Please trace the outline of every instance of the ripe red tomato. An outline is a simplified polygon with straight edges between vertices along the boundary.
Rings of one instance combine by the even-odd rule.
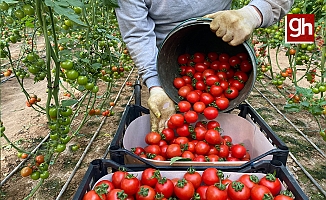
[[[203,141],[198,141],[198,142],[195,146],[195,153],[199,155],[207,155],[208,151],[209,153],[210,148],[209,144]]]
[[[197,189],[201,184],[202,180],[201,176],[194,168],[190,167],[184,175],[183,178],[192,183],[195,189]]]
[[[144,149],[146,153],[157,154],[155,155],[160,155],[161,151],[160,146],[156,145],[149,145],[144,148]]]
[[[202,102],[195,102],[193,105],[193,110],[198,113],[202,113],[206,107],[206,105]]]
[[[208,70],[208,66],[203,63],[204,62],[198,62],[200,63],[196,63],[194,67],[197,72],[202,72],[206,70],[207,68]]]
[[[200,99],[200,95],[195,91],[191,91],[187,94],[186,99],[186,100],[193,104],[199,101]]]
[[[197,63],[201,63],[204,62],[205,58],[205,54],[200,52],[196,52],[195,54],[194,52],[193,58],[193,62]]]
[[[227,158],[229,155],[229,147],[227,145],[223,144],[222,144],[218,146],[219,153],[218,155],[222,158]]]
[[[105,200],[107,199],[106,194],[102,194],[101,197],[97,194],[95,190],[91,190],[85,194],[83,198],[83,200]]]
[[[243,145],[239,144],[234,144],[233,146],[232,144],[230,151],[231,149],[231,156],[239,159],[243,158],[246,154],[246,149]]]
[[[213,129],[220,128],[220,125],[218,121],[212,120],[210,121],[208,121],[206,127],[207,125],[207,129]]]
[[[220,134],[217,130],[213,129],[208,129],[205,135],[205,139],[209,144],[216,145],[221,143],[221,138]]]
[[[238,181],[233,181],[228,187],[228,192],[229,198],[239,200],[248,200],[250,197],[250,189],[242,183]]]
[[[211,185],[207,188],[206,195],[207,200],[218,200],[216,199],[223,200],[227,200],[228,198],[228,194],[226,188],[226,186],[224,184],[218,183],[219,184]]]
[[[185,100],[181,101],[178,103],[178,110],[181,112],[186,112],[190,110],[191,108],[191,104],[187,101],[183,101]]]
[[[178,180],[178,181],[174,187],[174,192],[177,198],[184,200],[188,200],[192,199],[193,196],[195,192],[195,189],[193,185],[190,181],[188,181],[183,178],[184,179]]]
[[[153,168],[149,168],[145,169],[142,173],[141,178],[140,180],[142,185],[147,185],[151,187],[155,187],[156,184],[161,177],[160,171]]]
[[[165,198],[170,198],[172,196],[174,188],[174,184],[173,183],[170,179],[163,177],[162,178],[158,180],[158,182],[155,186],[155,190],[157,193],[161,193],[163,194]]]
[[[195,83],[195,87],[197,90],[201,90],[201,91],[205,90],[207,86],[204,81],[198,81]]]
[[[187,64],[188,60],[190,56],[189,54],[181,54],[183,55],[179,55],[178,58],[178,63],[179,65],[183,65]]]
[[[292,197],[281,194],[276,196],[275,195],[274,200],[293,200],[293,198]]]
[[[263,185],[258,185],[258,184],[254,186],[253,186],[251,190],[251,200],[260,200],[268,197],[265,196],[267,196],[271,198],[269,199],[273,199],[273,196],[270,191],[267,187]]]
[[[223,80],[221,82],[220,80],[220,85],[223,89],[224,91],[228,89],[229,85],[229,83],[227,81]]]
[[[218,115],[218,111],[215,107],[209,106],[210,107],[206,107],[203,112],[205,117],[206,117],[206,119],[210,120],[215,119]]]
[[[217,97],[221,95],[221,93],[222,95],[224,91],[223,88],[219,85],[213,85],[209,88],[209,92],[212,96]]]
[[[219,153],[219,152],[216,145],[210,145],[210,149],[208,153],[206,154],[209,155],[218,155]]]
[[[216,75],[210,75],[205,77],[205,81],[206,85],[211,86],[218,82],[219,82],[219,77]]]
[[[218,60],[216,60],[212,62],[210,66],[210,69],[212,69],[216,71],[219,69],[220,61]]]
[[[227,62],[222,62],[222,60],[219,66],[219,71],[225,72],[229,70],[230,70],[230,64]]]
[[[180,75],[182,76],[186,75],[186,66],[180,66],[178,70]]]
[[[201,94],[200,97],[200,101],[204,103],[206,106],[210,104],[214,101],[214,97],[209,93],[205,92]]]
[[[244,174],[240,176],[238,180],[239,181],[245,185],[250,189],[252,189],[256,184],[257,186],[259,182],[259,178],[254,174],[250,175],[248,174]]]
[[[198,81],[203,81],[204,79],[202,73],[203,72],[196,72],[193,77],[195,79]]]
[[[228,62],[229,58],[229,55],[227,53],[223,53],[219,55],[219,61],[224,62]]]
[[[193,152],[186,150],[185,152],[184,150],[181,156],[183,158],[187,158],[191,160],[194,160],[195,156],[194,156]]]
[[[236,73],[235,71],[234,78],[236,79],[243,82],[243,83],[247,82],[248,78],[248,76],[245,72],[241,71],[237,71]]]
[[[233,80],[231,84],[229,85],[233,87],[234,87],[239,91],[243,89],[244,87],[244,86],[243,82],[242,82],[238,80]]]
[[[219,97],[221,98],[217,98],[215,101],[215,103],[219,110],[223,110],[227,109],[229,105],[229,101],[228,99],[224,97]]]
[[[112,177],[112,181],[111,181],[113,184],[115,188],[120,188],[121,186],[121,182],[125,177],[127,174],[127,172],[125,171],[117,171],[113,173]]]
[[[186,84],[192,84],[192,78],[189,76],[186,75],[182,77],[182,80],[183,78]]]
[[[181,156],[182,153],[181,148],[179,144],[170,144],[167,149],[166,156],[167,154],[167,158],[170,158],[177,157]]]
[[[120,187],[126,194],[130,196],[136,194],[140,186],[140,181],[135,176],[131,174],[127,174],[124,179],[122,179],[121,183],[121,187]]]
[[[218,58],[218,54],[215,52],[209,52],[207,55],[208,58],[211,62],[217,60]]]
[[[194,76],[192,75],[194,75],[196,71],[194,67],[189,66],[185,69],[187,70],[185,71],[187,76],[192,77]]]
[[[114,189],[107,194],[107,199],[110,200],[117,200],[121,199],[121,197],[127,198],[125,197],[129,196],[121,189],[115,188],[117,189]]]
[[[153,188],[153,187],[147,185],[143,185],[139,187],[138,191],[137,191],[135,196],[136,198],[136,200],[151,200],[155,199],[156,192],[155,191]]]
[[[178,90],[178,95],[184,98],[186,98],[187,94],[192,90],[191,87],[190,87],[187,85],[182,87]]]
[[[173,82],[174,87],[178,88],[177,89],[181,88],[181,87],[186,85],[186,83],[184,79],[180,77],[176,77]]]
[[[235,73],[234,69],[230,68],[229,70],[225,72],[227,79],[230,79],[234,77],[234,73]]]
[[[184,124],[184,116],[182,114],[176,113],[177,114],[173,114],[170,118],[169,120],[170,120],[172,124],[176,126],[176,127],[181,126]]]
[[[239,92],[235,87],[231,86],[226,90],[225,89],[224,94],[226,98],[231,99],[235,99],[237,96],[238,98]]]
[[[188,143],[189,143],[189,141],[188,137],[184,137],[180,136],[181,137],[178,137],[172,142],[173,144],[184,145]]]
[[[101,180],[103,181],[99,181],[94,187],[96,188],[94,189],[95,191],[97,187],[103,187],[103,185],[106,185],[107,187],[107,197],[108,199],[108,194],[111,190],[115,189],[115,188],[112,182],[108,180]]]
[[[238,53],[237,56],[243,61],[248,59],[248,54],[244,52],[240,53]]]
[[[194,123],[198,120],[198,116],[197,112],[193,111],[189,110],[191,111],[188,111],[184,113],[184,117],[186,121],[186,122],[190,124],[190,123]]]
[[[215,73],[216,72],[212,69],[207,69],[202,73],[203,75],[203,77],[204,79],[210,75],[214,75]]]
[[[218,170],[215,168],[208,168],[204,170],[202,174],[202,181],[207,185],[212,185],[219,182],[220,179],[219,174],[220,174]]]
[[[195,133],[194,132],[194,136],[193,138],[199,141],[204,140],[205,138],[205,137],[207,130],[205,127],[195,127],[194,131]]]
[[[170,128],[164,128],[162,131],[162,135],[164,140],[168,141],[172,141],[174,138],[174,130]]]
[[[229,58],[229,62],[230,66],[235,67],[241,63],[241,61],[239,57],[237,56],[232,56]]]
[[[188,137],[190,134],[190,130],[189,126],[191,126],[187,123],[186,123],[181,126],[177,127],[176,132],[178,136],[184,137]]]
[[[240,70],[247,73],[251,71],[252,69],[252,64],[247,60],[243,60],[240,65]]]
[[[281,190],[281,183],[279,179],[275,177],[275,175],[270,173],[268,174],[267,175],[260,179],[259,184],[262,185],[266,186],[271,192],[274,195],[272,196],[276,196]]]
[[[146,134],[145,138],[145,142],[150,145],[154,144],[158,144],[162,138],[160,134],[156,132],[150,132]]]
[[[201,200],[207,200],[206,195],[207,188],[210,187],[206,185],[202,185],[196,189],[196,193],[198,193],[200,197]]]
[[[133,147],[135,148],[131,148],[131,151],[137,155],[139,155],[146,152],[145,151],[142,147]]]

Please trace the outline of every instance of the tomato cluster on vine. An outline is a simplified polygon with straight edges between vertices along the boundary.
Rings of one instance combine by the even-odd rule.
[[[229,101],[238,97],[239,93],[244,87],[249,78],[252,68],[252,64],[247,53],[244,52],[233,55],[225,53],[210,52],[206,54],[201,52],[197,52],[192,55],[186,53],[178,56],[179,72],[179,76],[173,79],[173,86],[178,90],[178,94],[181,100],[185,100],[193,104],[200,102],[204,103],[206,107],[215,107],[221,110],[228,109]]]
[[[152,168],[148,168],[140,173],[132,173],[121,170],[114,172],[110,178],[98,181],[94,187],[94,189],[89,191],[84,195],[83,200],[91,199],[106,200],[128,199],[129,200],[172,200],[177,199],[188,200],[193,199],[210,200],[214,200],[218,199],[223,200],[249,200],[267,199],[282,200],[290,200],[294,199],[293,193],[288,190],[282,190],[282,182],[273,174],[269,173],[264,175],[260,175],[260,179],[256,174],[240,173],[235,176],[226,176],[224,172],[215,168],[208,168],[201,172],[197,171],[191,167],[187,171],[177,172],[171,172],[168,177],[163,175],[159,170]]]

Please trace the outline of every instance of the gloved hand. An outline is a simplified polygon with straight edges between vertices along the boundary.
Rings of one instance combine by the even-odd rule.
[[[170,99],[161,87],[154,87],[150,89],[150,95],[148,101],[148,105],[150,110],[151,126],[151,131],[153,131],[161,133],[164,128],[166,123],[170,117],[172,115],[176,112],[175,110],[175,106],[174,102]]]
[[[211,18],[213,19],[210,25],[210,29],[215,32],[218,37],[222,37],[223,41],[228,43],[233,46],[236,46],[242,43],[249,38],[253,31],[260,26],[262,20],[259,11],[255,7],[251,6],[246,6],[242,8],[237,10],[231,10],[221,11],[203,16],[206,18]]]

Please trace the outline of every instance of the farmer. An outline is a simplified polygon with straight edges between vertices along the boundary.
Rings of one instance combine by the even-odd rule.
[[[215,32],[217,37],[221,37],[223,41],[227,42],[231,45],[235,46],[240,44],[250,37],[255,28],[263,27],[267,27],[279,21],[290,9],[294,0],[253,0],[246,6],[238,10],[229,10],[231,5],[232,0],[200,0],[196,1],[184,0],[118,0],[119,8],[115,9],[120,29],[123,39],[126,44],[132,58],[138,68],[139,72],[144,84],[148,87],[150,95],[149,94],[148,105],[150,110],[151,124],[151,130],[161,132],[164,128],[166,122],[175,111],[175,105],[162,88],[159,81],[156,66],[156,59],[159,46],[170,31],[180,23],[187,19],[197,17],[204,17],[213,19],[210,25],[211,30]]]

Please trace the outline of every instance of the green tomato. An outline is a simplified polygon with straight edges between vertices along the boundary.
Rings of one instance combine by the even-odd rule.
[[[75,144],[71,146],[71,150],[73,151],[77,151],[79,149],[79,145]]]
[[[25,15],[23,11],[19,9],[15,11],[14,14],[18,19],[21,19],[25,17]]]
[[[307,47],[308,52],[309,51],[313,51],[315,49],[315,45],[313,44],[309,45]]]
[[[301,9],[297,7],[293,8],[291,12],[294,14],[299,14],[301,11]]]
[[[81,14],[82,10],[83,9],[79,7],[75,7],[73,8],[75,13],[77,14]]]
[[[60,133],[63,134],[68,134],[70,130],[69,126],[67,126],[61,125],[59,129]]]
[[[31,5],[27,4],[26,3],[23,7],[23,11],[25,15],[29,15],[30,16],[34,15],[35,11],[33,7]]]
[[[44,162],[39,165],[39,169],[42,171],[47,171],[48,169],[48,164],[45,162]]]
[[[94,83],[92,82],[88,82],[85,86],[86,89],[88,90],[92,90],[94,87]]]
[[[37,66],[33,64],[34,65],[29,65],[28,67],[28,71],[33,74],[37,74],[40,70],[41,69]]]
[[[64,23],[66,26],[71,27],[73,26],[73,22],[70,20],[68,19],[64,21]]]
[[[301,49],[306,49],[308,46],[309,45],[305,43],[300,45]]]
[[[41,67],[45,65],[45,61],[43,59],[39,58],[36,63],[37,66]]]
[[[49,124],[49,129],[52,130],[56,130],[58,127],[58,125],[56,121],[51,121]]]
[[[49,176],[49,172],[48,171],[44,171],[40,174],[40,178],[43,179],[47,179]]]
[[[60,125],[69,125],[71,123],[71,119],[68,117],[62,117],[58,119],[58,121]]]
[[[78,76],[77,81],[78,84],[81,85],[86,85],[88,83],[88,79],[87,76]]]
[[[57,116],[57,108],[55,107],[51,107],[49,110],[49,116],[52,118],[56,118]]]
[[[30,176],[32,178],[30,179],[37,180],[40,178],[40,172],[38,171],[33,172]]]
[[[318,88],[320,92],[325,92],[326,90],[326,86],[322,85],[320,86],[318,87],[320,88]]]
[[[71,80],[74,80],[78,78],[79,77],[79,73],[75,70],[68,70],[66,73],[67,78]]]
[[[68,60],[61,62],[60,65],[63,69],[70,70],[73,68],[73,62],[71,60]]]
[[[94,86],[92,89],[93,94],[94,93],[97,93],[99,91],[99,87],[98,86]]]
[[[22,152],[18,152],[17,155],[18,158],[21,158],[22,156]]]
[[[71,137],[67,135],[60,137],[60,140],[62,144],[67,144],[71,139]]]
[[[13,35],[12,34],[9,38],[10,42],[15,43],[16,43],[18,39],[17,36]]]
[[[320,92],[318,88],[317,87],[313,87],[315,88],[312,88],[312,92],[315,94],[318,94]]]
[[[2,1],[0,4],[0,9],[3,11],[7,11],[9,8],[8,2],[7,4],[5,1]]]
[[[69,107],[62,107],[64,108],[60,108],[60,114],[65,117],[68,117],[72,115],[72,109]]]
[[[66,144],[58,144],[55,150],[55,151],[59,153],[63,152],[66,148]]]
[[[50,135],[50,139],[53,140],[57,140],[59,137],[58,133],[54,132],[56,133],[51,133]]]

